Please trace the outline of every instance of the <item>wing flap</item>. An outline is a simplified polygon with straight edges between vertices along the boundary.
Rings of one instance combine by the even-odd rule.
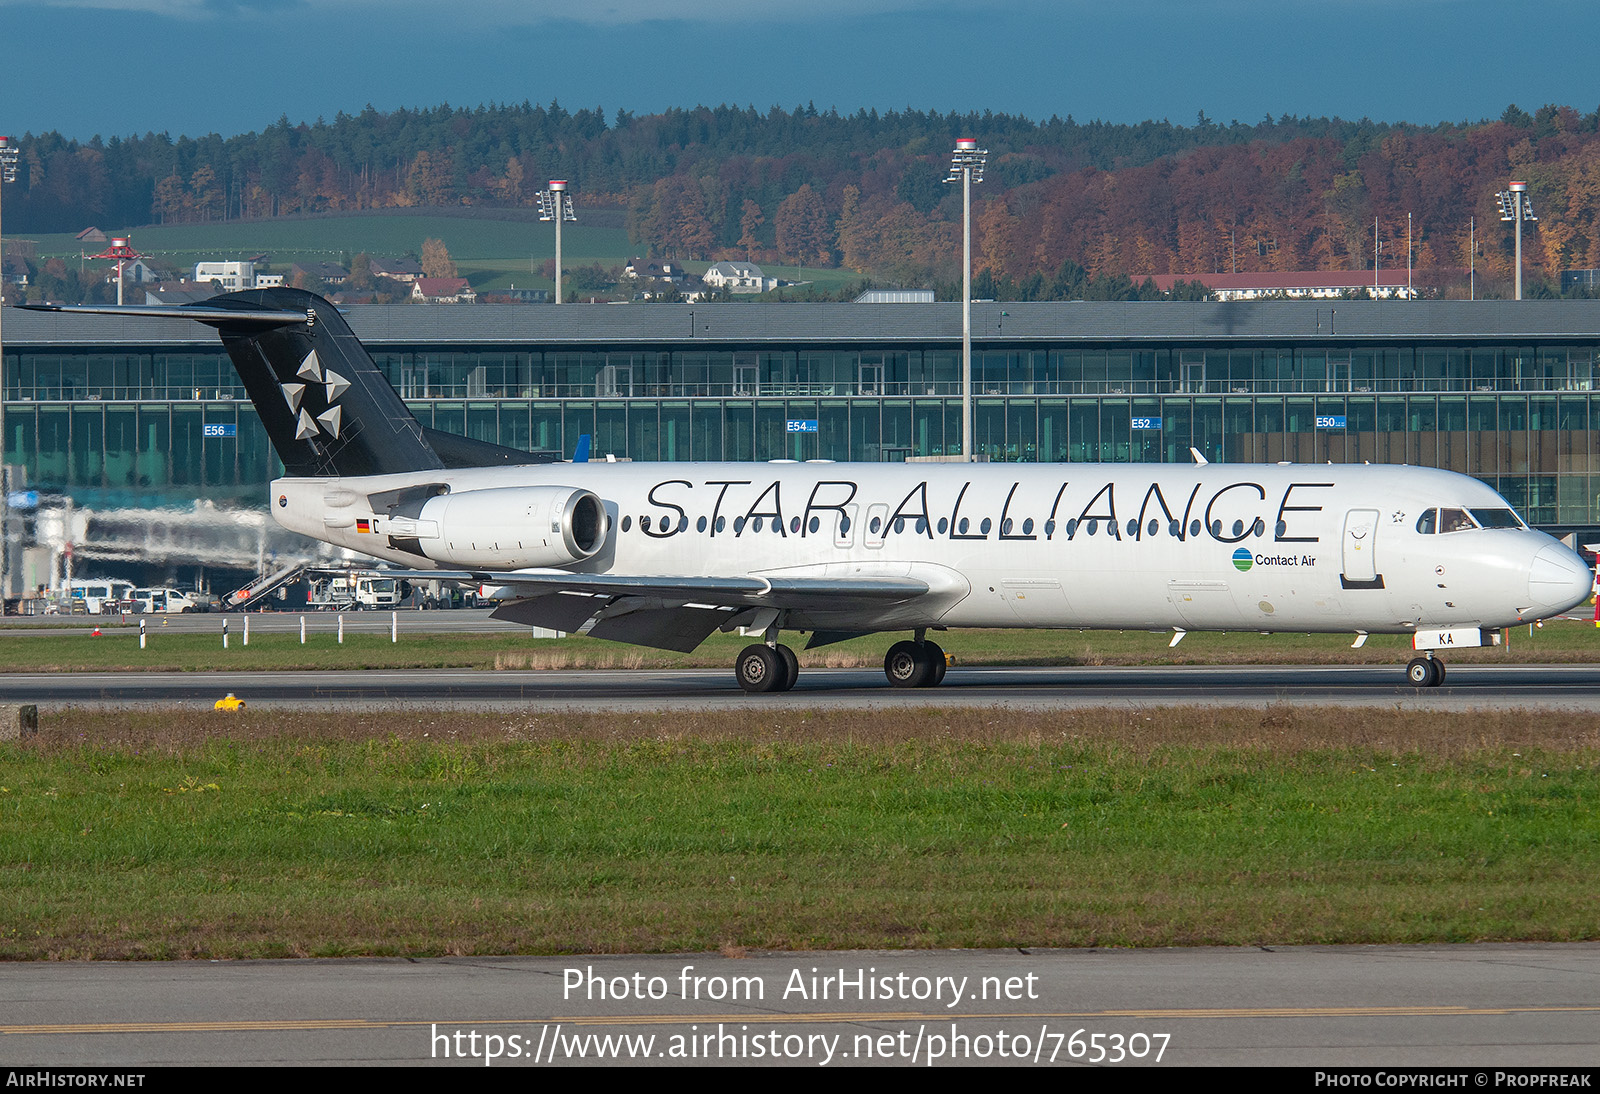
[[[536,626],[569,632],[577,631],[607,604],[608,599],[587,594],[565,594],[559,593],[503,603],[491,613],[491,618],[530,626]]]
[[[711,633],[720,628],[736,613],[726,608],[692,605],[633,607],[631,601],[635,598],[624,598],[605,611],[587,633],[592,637],[688,653],[697,648]]]

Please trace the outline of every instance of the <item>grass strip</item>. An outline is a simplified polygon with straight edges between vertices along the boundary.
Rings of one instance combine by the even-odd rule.
[[[399,643],[391,643],[388,633],[347,633],[343,644],[338,643],[328,617],[313,617],[319,627],[301,644],[297,633],[255,632],[245,647],[238,618],[233,616],[229,648],[222,649],[220,620],[214,634],[151,632],[145,651],[138,648],[136,625],[101,624],[102,636],[46,631],[0,633],[0,672],[69,672],[145,670],[232,671],[441,668],[492,669],[625,669],[685,667],[730,668],[738,651],[752,640],[736,635],[714,635],[692,654],[680,654],[577,636],[538,640],[523,632],[408,633],[402,618]],[[971,629],[933,635],[960,665],[1073,666],[1192,664],[1391,664],[1399,667],[1412,656],[1406,635],[1373,635],[1362,649],[1351,649],[1348,634],[1191,633],[1173,650],[1168,632],[1124,631],[1035,631]],[[1447,651],[1450,664],[1600,662],[1600,630],[1579,621],[1554,621],[1530,635],[1527,628],[1513,628],[1508,645]],[[881,634],[799,653],[803,668],[879,668],[887,648],[903,634]]]
[[[1600,938],[1600,826],[1595,815],[1600,719],[1581,714],[1428,715],[1388,711],[1278,710],[1081,711],[1021,717],[995,711],[899,711],[610,716],[558,715],[60,712],[46,715],[39,737],[0,747],[0,957],[13,959],[337,956],[847,948],[1444,942]]]

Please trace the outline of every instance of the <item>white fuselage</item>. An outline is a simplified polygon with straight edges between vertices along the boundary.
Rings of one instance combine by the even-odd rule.
[[[929,583],[931,595],[869,617],[832,618],[814,611],[795,625],[863,630],[913,626],[1409,632],[1422,627],[1499,627],[1559,613],[1589,596],[1590,572],[1579,556],[1550,537],[1519,525],[1423,531],[1423,513],[1441,508],[1506,513],[1510,506],[1488,486],[1466,476],[1425,468],[1362,465],[852,464],[811,463],[733,464],[588,463],[476,469],[343,479],[280,479],[273,483],[272,514],[287,528],[405,566],[509,573],[530,568],[663,577],[916,577]],[[597,494],[609,519],[601,549],[583,561],[530,562],[540,549],[518,529],[532,518],[507,505],[504,542],[459,542],[437,521],[399,519],[375,496],[416,484],[457,498],[473,490],[573,487]],[[397,527],[411,550],[391,546]]]

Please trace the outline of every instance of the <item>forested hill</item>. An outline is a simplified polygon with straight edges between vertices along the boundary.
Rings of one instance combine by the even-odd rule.
[[[1426,126],[1287,117],[1252,124],[1082,123],[1057,117],[1041,122],[1000,114],[889,113],[706,107],[642,115],[526,104],[363,113],[294,126],[285,118],[258,134],[175,139],[164,133],[79,143],[51,133],[21,137],[21,178],[6,194],[7,231],[12,234],[323,213],[403,206],[528,206],[546,178],[569,179],[578,204],[625,207],[635,243],[660,256],[695,259],[734,257],[844,265],[910,284],[951,276],[959,253],[959,195],[943,181],[954,139],[970,135],[991,152],[986,180],[975,192],[980,267],[1018,283],[1076,262],[1092,275],[1369,267],[1375,219],[1387,253],[1403,255],[1407,213],[1411,213],[1418,267],[1466,266],[1470,217],[1479,222],[1480,265],[1492,272],[1508,263],[1493,195],[1512,176],[1527,178],[1541,219],[1529,264],[1546,272],[1600,264],[1600,114],[1547,105],[1531,115],[1513,106],[1497,121]]]

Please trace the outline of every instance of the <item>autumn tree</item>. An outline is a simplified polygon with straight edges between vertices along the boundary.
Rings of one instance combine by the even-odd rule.
[[[758,234],[760,228],[766,220],[759,204],[749,199],[745,199],[742,204],[740,223],[741,234],[738,244],[745,252],[746,260],[753,260],[755,251],[761,246]]]
[[[220,215],[222,199],[222,192],[217,183],[215,170],[209,165],[202,163],[191,175],[189,186],[191,200],[190,205],[194,219],[209,221]]]
[[[425,277],[458,277],[456,264],[452,261],[446,246],[442,240],[435,238],[428,238],[423,242],[420,261]]]
[[[827,215],[820,196],[808,184],[804,184],[780,204],[774,219],[776,240],[779,251],[796,263],[826,265],[830,261],[832,248],[829,236]]]
[[[630,210],[630,234],[635,241],[646,244],[653,253],[663,257],[680,256],[696,258],[708,256],[715,244],[716,235],[711,222],[705,191],[696,180],[680,175],[674,175],[654,183],[648,199],[636,203]]]
[[[373,289],[373,280],[370,255],[364,251],[354,256],[350,264],[348,282],[349,287],[356,290],[367,291]]]
[[[836,236],[843,266],[866,273],[874,261],[876,237],[872,230],[872,213],[862,207],[860,188],[854,185],[847,185],[843,188],[840,215],[836,223]]]
[[[407,200],[401,203],[410,206],[422,205],[429,206],[452,204],[454,196],[453,165],[447,153],[422,150],[414,156],[407,174],[405,189],[403,195]]]
[[[512,205],[522,205],[525,170],[520,158],[513,156],[508,159],[504,176],[494,184],[494,189],[501,199]]]
[[[182,179],[174,173],[162,179],[155,186],[152,204],[152,212],[158,224],[173,223],[182,220],[187,197]]]

